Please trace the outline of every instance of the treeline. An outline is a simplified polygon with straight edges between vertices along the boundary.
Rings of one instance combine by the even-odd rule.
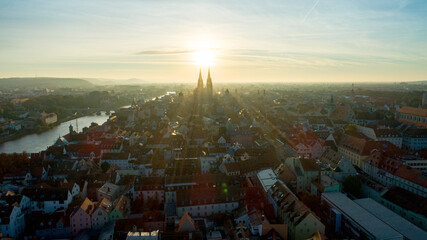
[[[117,95],[113,95],[106,91],[95,91],[82,95],[50,95],[33,98],[23,104],[24,108],[25,108],[29,111],[38,111],[55,112],[58,116],[58,118],[63,118],[68,115],[70,110],[75,109],[100,108],[114,108],[129,104],[129,100],[125,98],[121,98]]]
[[[405,102],[408,106],[417,107],[421,104],[421,101],[423,92],[421,91],[402,92],[398,91],[378,91],[363,89],[357,89],[354,94],[361,95],[365,95],[370,96],[381,97],[390,98],[395,100],[396,104],[401,104],[399,103]]]
[[[30,162],[30,158],[24,153],[21,154],[15,153],[12,154],[0,153],[0,179],[3,179],[4,174],[7,173],[13,173],[19,170],[25,169],[29,166]]]

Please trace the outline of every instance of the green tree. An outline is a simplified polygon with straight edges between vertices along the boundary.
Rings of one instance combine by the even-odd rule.
[[[354,124],[350,124],[346,126],[345,131],[346,132],[354,132],[358,129],[356,129],[356,125]]]
[[[358,198],[361,197],[362,184],[360,180],[357,176],[349,176],[345,178],[343,182],[343,191],[353,196]]]
[[[110,164],[107,162],[103,162],[101,165],[101,169],[102,169],[104,173],[110,168]]]

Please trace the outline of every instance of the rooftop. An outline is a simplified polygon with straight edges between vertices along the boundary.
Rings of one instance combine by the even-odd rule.
[[[422,239],[427,239],[427,233],[397,214],[370,198],[365,198],[363,199],[358,199],[354,201],[360,206],[394,229],[400,233],[406,238],[411,240]]]
[[[328,193],[322,193],[322,198],[329,202],[336,208],[359,226],[369,233],[374,236],[375,239],[398,239],[402,238],[402,235],[369,212],[343,194],[336,192],[330,192]]]
[[[409,114],[418,116],[427,117],[427,109],[411,107],[407,106],[404,106],[397,111],[400,113]]]
[[[403,208],[419,214],[421,214],[426,217],[427,217],[427,198],[418,195],[401,188],[397,187],[393,187],[381,196],[383,197],[383,198]]]
[[[276,175],[271,168],[269,169],[263,170],[257,173],[257,176],[263,187],[266,192],[270,189],[273,184],[277,181],[277,177]]]

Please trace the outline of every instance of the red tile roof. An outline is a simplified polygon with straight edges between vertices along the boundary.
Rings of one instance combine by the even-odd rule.
[[[402,108],[398,109],[398,112],[401,113],[414,115],[418,116],[427,117],[427,109],[420,108],[416,108],[407,106],[403,106]]]

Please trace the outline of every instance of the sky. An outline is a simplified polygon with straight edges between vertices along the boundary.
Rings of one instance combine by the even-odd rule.
[[[200,66],[206,79],[208,64],[214,82],[349,82],[383,81],[392,82],[427,80],[427,0],[368,0],[346,1],[338,0],[260,1],[256,0],[176,1],[159,0],[155,1],[127,0],[114,1],[100,0],[62,0],[28,1],[0,0],[0,77],[66,77],[112,79],[124,80],[134,78],[152,82],[196,83]]]

